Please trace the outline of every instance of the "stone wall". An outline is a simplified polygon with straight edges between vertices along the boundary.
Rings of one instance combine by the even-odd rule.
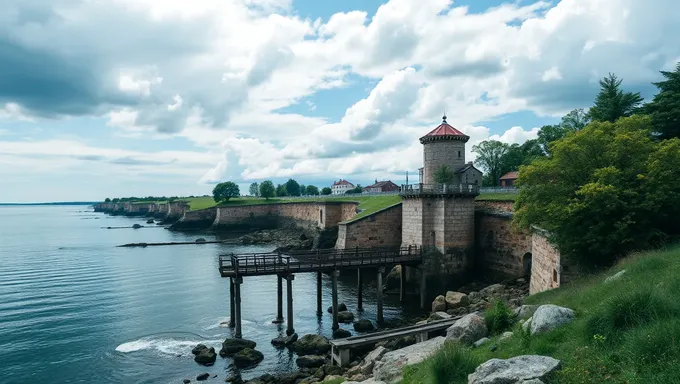
[[[156,203],[156,208],[154,213],[154,217],[161,219],[165,218],[168,215],[169,205],[168,203],[158,203],[157,205]]]
[[[192,211],[185,211],[182,217],[171,226],[170,229],[175,230],[193,230],[206,229],[210,228],[215,220],[217,212],[217,207],[212,207],[207,209]]]
[[[173,222],[179,220],[183,217],[185,212],[188,210],[188,206],[186,202],[182,201],[174,201],[169,203],[168,204],[168,213],[165,219],[166,222]]]
[[[532,249],[532,238],[530,233],[517,230],[512,226],[512,213],[496,211],[496,212],[478,209],[475,216],[475,224],[476,236],[475,250],[476,256],[475,265],[478,272],[500,278],[509,278],[529,275],[531,271]]]
[[[580,276],[580,271],[578,265],[568,258],[561,255],[559,251],[549,240],[547,232],[539,228],[534,227],[532,234],[532,253],[533,255],[531,273],[530,294],[532,294],[559,287],[571,281]]]
[[[404,199],[402,203],[402,247],[406,247],[410,245],[423,245],[423,224],[422,219],[423,199]]]
[[[476,208],[481,208],[494,211],[498,211],[513,212],[514,210],[514,201],[498,200],[481,200],[477,199],[475,203]]]
[[[340,249],[376,247],[381,247],[396,248],[400,247],[402,239],[402,204],[400,203],[361,218],[355,221],[339,223],[338,237],[335,248]]]
[[[434,184],[434,172],[442,165],[446,165],[453,170],[459,169],[465,165],[465,142],[456,140],[442,140],[440,141],[428,142],[423,145],[424,164],[423,171],[423,184]]]

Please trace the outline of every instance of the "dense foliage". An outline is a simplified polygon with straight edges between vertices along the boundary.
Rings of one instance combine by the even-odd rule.
[[[288,196],[288,194],[287,189],[285,184],[278,184],[276,187],[276,196],[279,197],[283,197]]]
[[[518,184],[521,188],[516,204],[515,220],[522,228],[536,225],[550,231],[560,251],[590,266],[607,265],[619,256],[663,242],[670,236],[680,232],[677,218],[680,213],[680,146],[680,140],[653,141],[651,133],[651,119],[645,115],[619,119],[615,122],[594,122],[582,130],[555,142],[551,146],[552,156],[534,161],[520,170]]]
[[[289,179],[285,184],[286,195],[291,196],[300,196],[301,192],[299,183],[293,179]]]
[[[255,197],[259,196],[259,186],[257,182],[253,182],[249,187],[249,192],[250,196],[255,196]]]
[[[332,189],[329,187],[323,187],[321,191],[321,195],[331,195],[332,193]]]
[[[272,181],[270,180],[266,180],[261,183],[259,187],[259,196],[263,197],[267,199],[274,197],[276,193],[276,190]]]
[[[227,181],[216,185],[213,190],[213,195],[214,201],[218,203],[227,201],[231,198],[240,196],[240,191],[238,185],[233,182]]]
[[[434,175],[434,179],[435,183],[442,184],[453,183],[455,175],[454,171],[447,166],[443,165],[436,169]]]
[[[590,108],[588,113],[590,118],[595,121],[603,121],[614,122],[620,118],[631,116],[641,104],[643,99],[639,93],[625,92],[620,87],[622,80],[617,78],[615,74],[609,74],[609,76],[604,78],[600,82],[601,89],[596,98],[594,106]]]
[[[680,137],[680,63],[678,63],[674,72],[660,71],[665,80],[653,83],[659,90],[659,93],[655,96],[651,102],[645,105],[643,111],[651,115],[654,132],[662,139],[666,139],[674,137]]]
[[[319,195],[320,193],[318,187],[312,185],[308,185],[305,189],[305,194],[308,195]]]

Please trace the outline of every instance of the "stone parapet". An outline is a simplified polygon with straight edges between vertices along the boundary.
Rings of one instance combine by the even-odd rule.
[[[397,204],[386,208],[356,220],[349,222],[343,222],[339,223],[338,237],[335,248],[342,249],[376,247],[396,248],[400,247],[402,239],[402,229],[401,225],[402,217],[402,203]]]

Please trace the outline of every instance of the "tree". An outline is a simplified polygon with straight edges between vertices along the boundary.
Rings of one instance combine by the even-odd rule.
[[[521,187],[515,207],[514,222],[525,229],[535,225],[549,231],[551,239],[565,257],[571,257],[586,266],[606,266],[627,253],[659,244],[670,236],[680,233],[680,227],[677,222],[680,206],[676,203],[680,197],[680,139],[675,139],[656,142],[651,137],[651,117],[637,115],[611,122],[594,122],[579,132],[552,143],[552,157],[537,160],[520,169],[518,183]]]
[[[111,200],[110,198],[106,198],[104,202],[108,203],[112,201]]]
[[[311,185],[306,186],[305,194],[314,196],[315,195],[319,195],[319,191],[318,187]]]
[[[472,151],[477,153],[477,157],[475,161],[478,164],[485,170],[490,180],[494,186],[498,185],[503,169],[502,164],[504,156],[508,153],[509,147],[507,144],[494,140],[486,140],[472,147]]]
[[[329,187],[323,187],[321,191],[321,195],[331,195],[332,193],[332,189]]]
[[[453,182],[455,177],[454,171],[447,166],[443,165],[436,169],[434,176],[433,174],[435,183],[442,184],[448,184]]]
[[[540,146],[545,154],[550,155],[550,144],[564,137],[569,133],[576,132],[584,128],[590,123],[590,116],[582,109],[574,109],[566,115],[562,117],[560,124],[556,125],[546,125],[541,128],[538,134],[537,142]]]
[[[674,72],[660,71],[665,79],[664,81],[653,83],[659,90],[659,94],[655,95],[652,101],[644,106],[644,112],[651,115],[654,132],[662,139],[668,139],[674,137],[680,137],[680,63],[678,63]]]
[[[620,118],[624,117],[631,116],[643,100],[640,93],[624,92],[620,87],[623,79],[618,79],[615,75],[610,73],[608,77],[603,78],[600,82],[600,91],[596,97],[595,104],[589,111],[589,117],[595,121],[603,121],[614,122]]]
[[[305,195],[306,193],[306,186],[302,184],[301,183],[299,187],[300,193],[300,195]]]
[[[259,196],[259,186],[257,182],[254,182],[250,185],[249,190],[249,194],[256,197]]]
[[[358,183],[355,187],[355,188],[345,191],[345,194],[361,194],[363,191],[363,187],[359,184]]]
[[[289,179],[285,184],[285,188],[288,196],[300,196],[300,186],[297,181],[293,179]]]
[[[288,196],[288,193],[285,184],[278,184],[276,188],[276,195],[277,197],[281,197]]]
[[[259,195],[264,198],[267,199],[274,197],[276,192],[273,182],[270,180],[266,180],[261,183],[259,187]]]
[[[218,203],[227,201],[231,198],[240,196],[240,191],[238,185],[230,181],[216,184],[213,190],[213,197],[214,201]]]

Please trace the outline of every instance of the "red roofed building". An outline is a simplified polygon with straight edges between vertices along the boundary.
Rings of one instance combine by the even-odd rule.
[[[385,192],[392,192],[399,191],[399,187],[396,184],[389,180],[385,181],[378,181],[376,180],[374,184],[363,188],[364,191],[369,192],[374,192],[378,193]]]
[[[462,170],[468,166],[465,160],[465,146],[470,137],[448,124],[445,115],[441,124],[421,138],[420,141],[424,148],[423,152],[424,156],[424,166],[422,170],[422,183],[428,185],[435,184],[434,175],[437,170],[442,166],[447,166],[453,173]],[[481,176],[473,175],[467,177],[469,183],[474,184],[476,179],[481,179]],[[465,182],[465,175],[457,177],[456,183]],[[472,167],[470,172],[480,172]]]
[[[348,190],[354,189],[355,187],[353,184],[346,180],[342,179],[338,180],[340,181],[335,181],[332,186],[331,188],[332,192],[333,195],[340,194],[344,194]]]
[[[500,178],[500,186],[503,187],[514,187],[514,183],[518,178],[518,172],[516,171],[512,171],[507,173]]]

